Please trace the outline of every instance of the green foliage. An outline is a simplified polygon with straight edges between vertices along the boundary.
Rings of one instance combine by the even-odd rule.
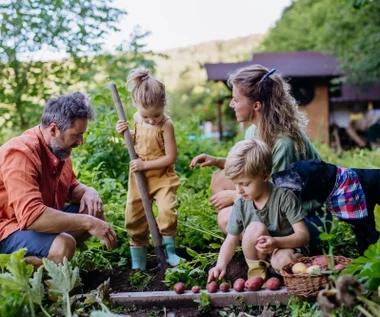
[[[296,296],[291,296],[289,300],[289,302],[287,306],[287,310],[290,314],[289,316],[310,317],[317,317],[322,316],[322,312],[318,310],[318,306],[317,303],[304,300],[301,299]]]
[[[33,275],[34,269],[32,265],[27,265],[24,260],[26,249],[21,249],[12,253],[10,257],[10,260],[6,265],[8,272],[0,274],[0,297],[4,297],[8,299],[4,303],[4,308],[8,306],[13,307],[14,310],[18,310],[22,309],[19,305],[23,304],[23,307],[27,307],[30,315],[35,317],[35,304],[39,305],[42,310],[44,310],[42,306],[42,301],[44,294],[43,287],[41,283],[42,277],[42,266]],[[21,295],[19,297],[15,294]]]
[[[79,267],[72,270],[67,259],[68,258],[64,258],[63,265],[58,265],[53,262],[48,260],[44,257],[43,261],[45,268],[48,272],[50,279],[46,281],[46,283],[49,289],[49,294],[53,297],[63,297],[67,302],[69,308],[70,304],[69,298],[70,298],[69,294],[72,289],[79,284],[80,280],[79,275]]]
[[[4,273],[5,267],[6,269],[6,264],[9,263],[10,259],[10,254],[0,254],[0,268],[1,272],[0,273]]]
[[[23,130],[38,122],[43,104],[51,95],[61,93],[69,89],[73,89],[73,85],[92,79],[98,71],[93,67],[94,57],[100,50],[106,35],[111,31],[117,30],[118,21],[127,13],[111,6],[112,1],[99,0],[90,2],[82,0],[63,1],[55,0],[28,1],[16,0],[1,2],[0,7],[1,20],[0,35],[1,40],[0,45],[0,109],[1,127],[15,130],[19,129]],[[45,51],[52,53],[65,53],[68,58],[64,60],[45,62],[41,61]]]
[[[165,278],[164,282],[167,286],[171,288],[179,281],[183,282],[187,288],[191,288],[193,286],[200,286],[203,288],[205,288],[207,280],[207,269],[216,263],[218,257],[220,244],[216,252],[199,253],[189,248],[186,249],[188,254],[193,258],[185,262],[182,262],[177,266],[173,268],[168,268],[165,273]]]
[[[5,317],[7,317],[22,316],[24,309],[25,303],[25,299],[24,295],[17,291],[10,291],[5,295],[4,295],[0,293],[0,316]]]
[[[352,260],[352,261],[343,272],[343,274],[350,274],[356,276],[364,285],[367,290],[372,291],[376,290],[380,285],[380,240],[377,243],[370,246],[364,253],[364,255]]]
[[[335,217],[333,217],[332,221],[323,219],[324,227],[320,233],[320,237],[325,254],[334,255],[340,255],[345,256],[349,258],[353,258],[358,256],[357,248],[357,244],[353,233],[351,229],[348,224],[342,221]]]
[[[349,81],[356,84],[363,84],[375,82],[380,83],[380,62],[376,53],[380,48],[380,1],[372,1],[337,0],[332,2],[328,0],[299,0],[293,2],[283,13],[282,17],[270,31],[267,37],[263,42],[263,50],[268,51],[289,51],[312,50],[333,54],[338,60]]]
[[[198,303],[198,312],[199,312],[201,316],[208,314],[211,309],[211,304],[208,296],[206,293],[202,292],[200,295],[200,299],[197,299],[193,301],[197,303]]]
[[[149,274],[145,272],[139,271],[135,271],[131,273],[128,279],[130,285],[136,289],[137,291],[141,291],[145,290],[152,280],[152,276]]]

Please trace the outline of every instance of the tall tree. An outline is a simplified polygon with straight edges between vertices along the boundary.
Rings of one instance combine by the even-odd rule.
[[[313,50],[333,54],[338,60],[350,83],[357,84],[380,83],[380,60],[377,55],[380,50],[380,0],[375,0],[297,0],[284,10],[282,17],[271,30],[263,43],[264,51],[284,51]]]
[[[0,126],[12,129],[16,127],[23,129],[35,123],[47,98],[55,93],[60,93],[80,81],[93,78],[95,71],[91,66],[91,62],[100,50],[106,36],[109,32],[118,30],[117,23],[127,12],[111,6],[113,0],[28,0],[2,0],[0,4],[0,119]],[[44,53],[52,54],[65,53],[65,59],[47,61],[42,61]]]

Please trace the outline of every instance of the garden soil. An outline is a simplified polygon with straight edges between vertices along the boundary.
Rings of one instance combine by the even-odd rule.
[[[122,267],[115,267],[111,270],[100,270],[87,272],[81,274],[83,289],[85,293],[95,289],[109,278],[112,293],[127,292],[141,291],[131,286],[128,282],[130,274],[133,272],[129,267],[124,266]],[[171,308],[159,307],[151,309],[140,309],[136,307],[128,309],[126,308],[120,312],[118,309],[118,313],[133,317],[159,316],[192,317],[201,315],[196,308],[182,307]],[[148,261],[147,268],[149,273],[152,277],[151,283],[143,290],[144,292],[161,291],[167,291],[171,289],[163,283],[164,277],[164,270],[156,272],[149,272],[149,268],[154,268],[157,264],[156,257],[151,257]],[[247,266],[243,255],[234,256],[228,267],[225,279],[233,282],[238,278],[246,279]],[[220,316],[219,312],[223,310],[228,312],[230,308],[223,308],[213,309],[202,316]],[[152,314],[154,310],[158,314]]]

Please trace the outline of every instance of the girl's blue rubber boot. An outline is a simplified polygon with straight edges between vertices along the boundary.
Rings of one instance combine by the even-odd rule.
[[[132,263],[132,268],[133,270],[137,270],[146,271],[147,255],[147,247],[139,246],[131,246],[130,248]]]
[[[171,266],[176,266],[180,263],[180,259],[184,261],[184,259],[175,254],[175,240],[174,236],[167,236],[163,237],[163,243],[165,247],[165,252],[167,263]]]

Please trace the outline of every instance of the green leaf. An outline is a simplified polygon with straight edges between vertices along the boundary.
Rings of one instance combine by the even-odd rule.
[[[14,252],[10,255],[10,261],[6,265],[7,270],[11,273],[6,273],[0,274],[0,283],[3,288],[7,290],[12,290],[29,293],[30,289],[29,284],[29,279],[32,275],[34,269],[32,265],[27,265],[24,260],[24,256],[26,252],[25,248]]]
[[[42,283],[43,267],[44,266],[40,266],[36,272],[34,272],[33,277],[29,281],[31,288],[31,297],[34,303],[39,304],[37,305],[42,305],[42,301],[44,297],[44,288]]]
[[[4,272],[5,269],[7,264],[10,260],[10,254],[0,254],[0,266],[1,272]]]
[[[79,270],[80,269],[76,267],[74,270],[70,267],[68,259],[64,258],[63,264],[57,264],[45,258],[44,257],[43,261],[45,268],[51,278],[45,282],[49,288],[49,293],[54,297],[62,296],[69,299],[69,292],[76,286],[80,283]]]

